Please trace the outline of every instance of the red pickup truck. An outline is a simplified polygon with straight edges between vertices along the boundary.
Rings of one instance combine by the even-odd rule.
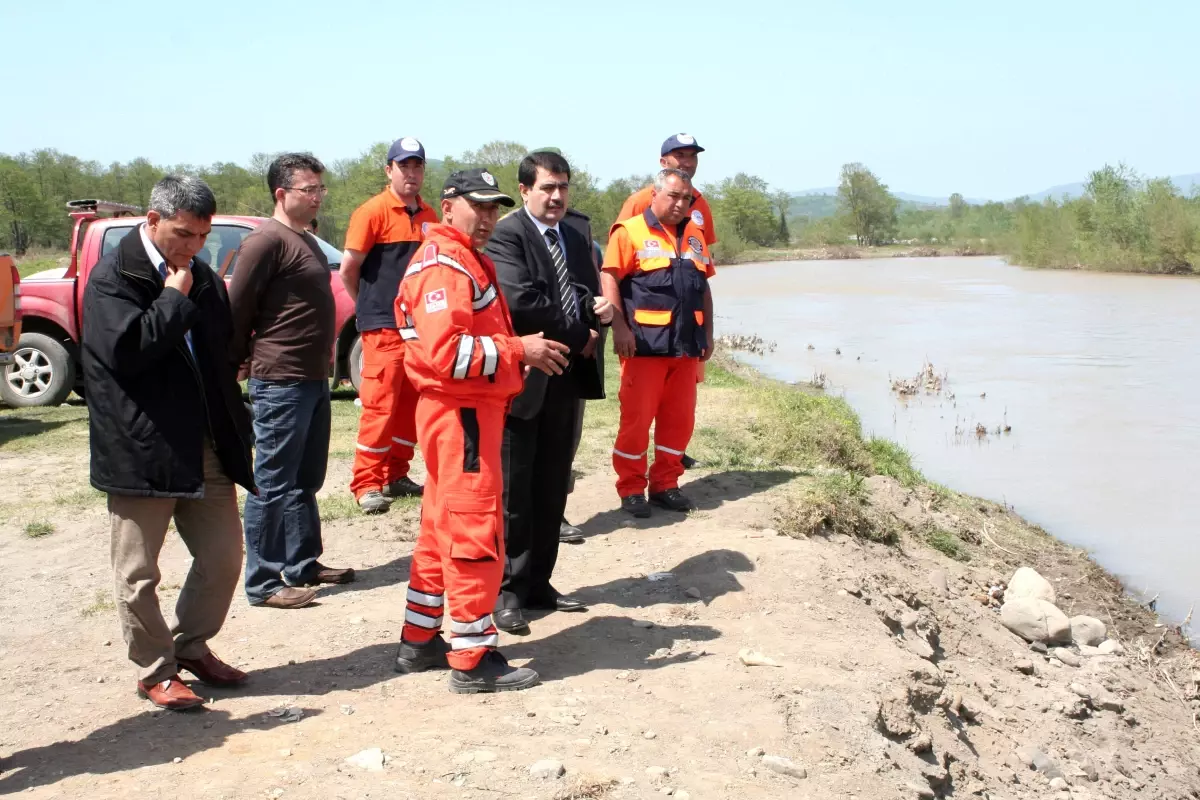
[[[16,363],[5,367],[0,386],[0,400],[10,406],[47,406],[61,404],[73,390],[82,397],[85,393],[79,367],[79,339],[84,288],[93,266],[116,247],[118,242],[144,221],[141,208],[95,200],[83,200],[67,203],[74,222],[70,266],[26,276],[22,284],[22,328],[15,358],[26,367],[18,370]],[[337,271],[342,255],[333,246],[317,238],[331,265],[330,280],[336,303],[337,337],[331,359],[331,375],[335,386],[348,379],[357,389],[360,380],[361,351],[353,302],[347,294]],[[198,257],[211,265],[228,283],[236,267],[237,253],[241,240],[266,219],[259,217],[217,215],[212,219],[212,231]]]

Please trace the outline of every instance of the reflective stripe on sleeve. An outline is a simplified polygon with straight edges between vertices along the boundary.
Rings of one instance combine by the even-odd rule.
[[[479,340],[483,350],[484,356],[484,360],[482,370],[482,375],[487,376],[494,375],[498,366],[498,351],[493,339],[489,336],[481,336]]]
[[[494,285],[487,288],[478,299],[473,300],[472,307],[475,312],[481,311],[491,304],[496,299],[497,293]]]
[[[452,377],[456,379],[465,379],[469,369],[474,349],[474,337],[467,335],[461,335],[457,352],[455,366],[453,372]]]

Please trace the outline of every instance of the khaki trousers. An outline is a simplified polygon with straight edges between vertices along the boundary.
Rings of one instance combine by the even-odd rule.
[[[139,679],[148,684],[164,681],[177,673],[176,658],[198,659],[209,652],[207,642],[221,630],[240,576],[243,552],[243,535],[235,487],[225,474],[210,444],[205,447],[203,499],[156,498],[109,494],[108,500],[111,528],[111,560],[115,575],[115,602],[129,657],[140,669]],[[169,628],[163,617],[156,592],[161,576],[158,561],[171,518],[194,560],[175,607],[175,619]]]

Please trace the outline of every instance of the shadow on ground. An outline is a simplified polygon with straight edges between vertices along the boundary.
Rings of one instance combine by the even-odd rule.
[[[404,555],[384,564],[362,569],[355,569],[355,579],[354,583],[326,586],[321,589],[319,597],[325,598],[344,593],[369,590],[382,587],[397,585],[408,581],[412,555]]]
[[[67,419],[45,420],[13,414],[0,417],[0,447],[19,439],[36,436],[67,425],[76,424],[82,421],[78,419]]]
[[[796,477],[796,472],[784,470],[733,470],[705,475],[680,486],[695,505],[698,511],[712,511],[727,502],[735,501],[780,485]],[[650,529],[674,524],[685,518],[682,514],[653,507],[652,516],[647,519],[636,519],[619,509],[619,500],[614,489],[613,496],[614,508],[608,511],[600,512],[578,526],[586,537],[606,534],[622,528]]]
[[[668,570],[672,577],[661,581],[652,581],[645,577],[616,579],[603,584],[580,588],[570,593],[591,604],[610,604],[625,608],[635,608],[664,603],[685,603],[698,598],[688,598],[684,592],[689,588],[697,588],[705,604],[717,597],[744,589],[736,573],[754,571],[754,564],[744,553],[727,549],[710,551],[687,558]]]
[[[175,757],[184,759],[201,752],[222,746],[231,736],[253,728],[266,729],[289,723],[261,715],[248,719],[233,719],[228,711],[200,709],[186,712],[141,713],[98,729],[81,740],[59,742],[18,752],[0,761],[0,795],[52,784],[67,778],[82,774],[101,775],[138,769],[142,767],[171,763]],[[306,717],[321,714],[318,709],[302,709]]]
[[[531,659],[527,665],[539,672],[544,681],[565,679],[598,670],[654,670],[694,660],[695,654],[684,652],[658,658],[650,658],[660,648],[671,648],[678,642],[703,642],[715,640],[721,635],[717,629],[703,625],[656,626],[648,629],[634,627],[630,617],[616,616],[591,616],[583,623],[541,639],[504,644],[500,650],[510,659]]]

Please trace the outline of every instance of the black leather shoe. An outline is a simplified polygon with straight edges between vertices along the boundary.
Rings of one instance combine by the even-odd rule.
[[[636,518],[647,518],[651,516],[651,509],[643,495],[638,494],[624,497],[621,500],[621,506],[622,510],[630,514]]]
[[[587,610],[587,604],[580,599],[564,595],[559,595],[555,600],[555,610],[562,612],[574,612]]]
[[[685,453],[681,456],[681,464],[685,470],[689,470],[695,468],[699,462]]]
[[[538,673],[531,669],[523,667],[519,668],[510,666],[505,658],[498,651],[488,651],[474,669],[466,671],[452,670],[449,682],[449,689],[451,693],[462,694],[487,693],[524,690],[538,684],[539,678]]]
[[[383,487],[382,494],[385,498],[392,499],[414,496],[422,496],[423,492],[423,486],[415,482],[410,478],[406,476]]]
[[[684,495],[678,488],[672,488],[661,492],[650,494],[650,502],[665,509],[680,512],[686,512],[694,509],[695,507],[691,500]]]
[[[576,544],[584,541],[584,535],[581,529],[572,525],[564,518],[560,525],[559,539],[560,543]]]
[[[395,670],[400,673],[409,674],[424,671],[430,669],[443,669],[448,668],[447,654],[450,650],[450,646],[439,633],[423,646],[401,641],[395,662]]]
[[[496,628],[507,633],[520,635],[529,633],[529,625],[520,608],[516,609],[502,609],[493,613],[493,620]]]

